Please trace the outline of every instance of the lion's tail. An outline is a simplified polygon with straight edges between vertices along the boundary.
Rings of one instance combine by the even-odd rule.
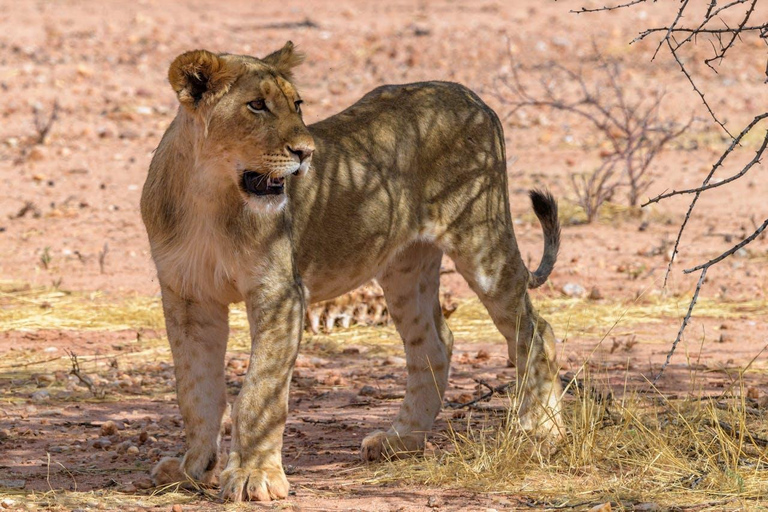
[[[531,190],[529,194],[534,211],[542,226],[545,244],[542,259],[536,271],[530,273],[530,277],[528,288],[532,289],[540,286],[545,283],[556,263],[560,242],[560,226],[558,218],[558,208],[557,203],[552,195],[548,191],[536,190]]]

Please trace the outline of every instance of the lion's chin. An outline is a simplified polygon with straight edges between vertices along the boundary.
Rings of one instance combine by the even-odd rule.
[[[249,194],[245,194],[245,204],[248,209],[255,213],[262,214],[275,214],[281,212],[287,204],[287,197],[285,193],[277,195],[257,196]]]

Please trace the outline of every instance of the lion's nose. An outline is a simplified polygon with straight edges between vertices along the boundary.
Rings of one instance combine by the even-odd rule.
[[[312,154],[315,149],[313,147],[305,146],[298,146],[294,147],[288,146],[287,147],[288,152],[294,154],[299,157],[300,161],[302,162],[309,158]]]

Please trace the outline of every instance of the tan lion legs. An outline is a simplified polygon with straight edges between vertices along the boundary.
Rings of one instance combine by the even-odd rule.
[[[424,446],[426,433],[431,429],[436,416],[440,410],[448,378],[453,339],[443,317],[439,301],[439,274],[442,252],[434,246],[424,243],[416,243],[397,255],[378,278],[384,292],[390,314],[404,343],[408,370],[406,394],[400,409],[391,427],[386,431],[373,432],[362,441],[361,454],[363,460],[378,460],[402,453],[422,452]]]
[[[204,303],[183,299],[166,287],[162,287],[162,299],[168,335],[174,361],[178,401],[184,423],[187,450],[183,459],[165,458],[156,465],[151,474],[156,484],[160,485],[192,479],[203,482],[210,482],[217,462],[221,422],[226,405],[224,362],[228,333],[228,306],[208,301]]]
[[[503,226],[490,226],[485,235],[473,238],[482,242],[468,242],[465,246],[451,251],[457,269],[470,285],[487,309],[495,325],[507,340],[509,357],[515,364],[517,371],[517,395],[519,399],[518,410],[522,428],[543,437],[559,436],[562,431],[560,400],[562,391],[559,383],[554,334],[550,326],[534,309],[530,301],[527,290],[529,274],[521,259],[511,226]]]

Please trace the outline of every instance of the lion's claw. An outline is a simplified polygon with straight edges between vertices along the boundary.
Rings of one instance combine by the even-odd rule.
[[[245,501],[270,501],[287,497],[289,489],[289,484],[282,468],[256,469],[234,468],[223,471],[220,478],[221,486],[221,496],[223,500],[236,502]]]

